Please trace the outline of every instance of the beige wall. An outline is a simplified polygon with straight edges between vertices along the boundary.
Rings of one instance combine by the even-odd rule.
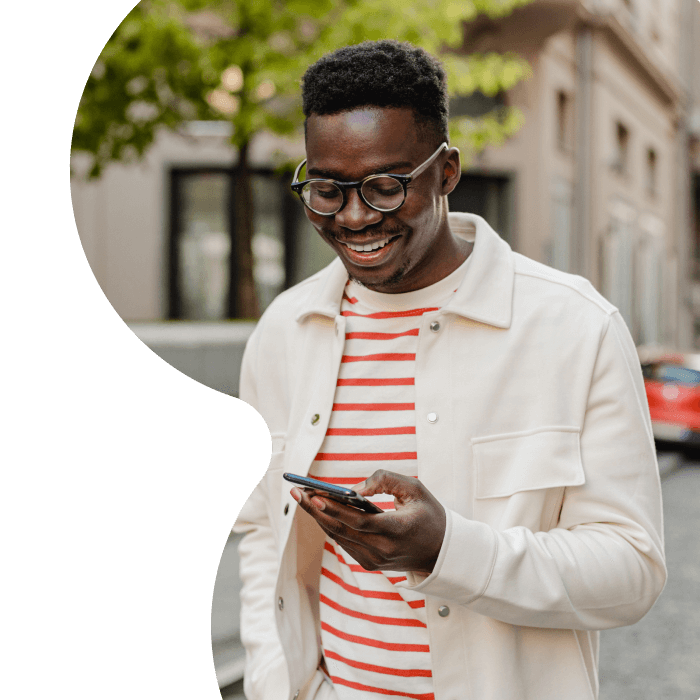
[[[575,122],[577,97],[576,46],[574,32],[568,31],[551,37],[543,48],[541,64],[542,68],[543,86],[540,98],[540,124],[542,148],[542,211],[547,213],[546,225],[531,234],[537,238],[541,261],[556,265],[557,259],[551,252],[557,245],[557,223],[554,219],[553,202],[556,197],[563,198],[568,190],[572,201],[572,218],[576,178],[576,139]],[[558,96],[561,91],[568,98],[567,140],[563,149],[559,142]],[[561,265],[569,271],[577,270],[575,258],[575,216],[571,223],[572,227],[570,244],[569,265]]]
[[[635,8],[636,21],[632,21],[626,0],[610,0],[610,7],[621,23],[633,33],[644,46],[645,54],[660,68],[670,74],[678,74],[680,67],[678,49],[680,30],[680,15],[681,3],[685,0],[632,0],[631,3]]]
[[[673,168],[676,130],[675,125],[675,105],[662,103],[649,87],[609,45],[600,37],[596,43],[595,59],[594,124],[594,177],[597,232],[605,229],[607,203],[613,198],[622,198],[638,209],[656,214],[671,226],[673,219],[673,194],[676,183]],[[627,174],[617,173],[612,166],[616,148],[616,124],[619,120],[629,129],[629,165]],[[646,188],[647,148],[653,148],[657,155],[657,176],[658,190],[656,196],[650,196]]]
[[[671,216],[670,202],[672,190],[671,167],[674,132],[674,116],[672,106],[661,104],[658,98],[610,48],[604,39],[598,38],[595,45],[593,134],[596,202],[607,199],[611,191],[627,198],[641,208],[648,208],[667,218]],[[575,49],[575,32],[569,31],[550,39],[539,54],[530,59],[534,69],[533,79],[510,94],[510,103],[525,111],[526,123],[523,129],[503,147],[488,150],[472,164],[478,169],[513,170],[518,174],[518,205],[519,251],[541,260],[549,234],[548,209],[551,177],[555,176],[573,183],[575,176],[575,150],[560,150],[557,141],[557,93],[562,90],[571,97],[573,110],[577,96]],[[609,166],[614,152],[615,124],[618,119],[630,128],[630,177],[618,177]],[[643,166],[647,147],[654,147],[658,158],[659,196],[649,199],[644,189]]]
[[[663,256],[663,270],[658,289],[663,295],[659,309],[664,315],[655,341],[675,344],[679,343],[676,313],[670,313],[679,301],[673,285],[677,260],[677,215],[674,196],[679,186],[676,165],[676,104],[665,102],[624,58],[602,36],[596,41],[594,94],[593,217],[593,227],[589,259],[598,259],[598,268],[592,270],[592,280],[602,287],[600,254],[601,244],[609,230],[615,207],[628,207],[639,246],[650,244],[657,246]],[[612,166],[616,150],[616,125],[619,121],[629,129],[629,164],[626,173],[617,172]],[[656,152],[656,193],[651,195],[647,187],[647,152],[650,147]],[[648,280],[644,278],[642,269],[637,269],[633,288],[635,297],[643,296]]]
[[[700,2],[698,2],[698,10],[693,15],[693,20],[691,27],[690,69],[688,79],[691,103],[690,107],[689,124],[691,139],[691,166],[696,173],[700,173]]]
[[[515,176],[515,229],[513,238],[514,248],[525,255],[536,259],[540,259],[540,246],[538,240],[538,232],[544,224],[542,220],[544,213],[541,207],[542,180],[541,171],[541,107],[542,77],[539,70],[540,56],[536,53],[526,57],[533,67],[533,74],[530,80],[517,86],[509,95],[509,102],[520,109],[525,115],[524,127],[513,137],[501,147],[487,149],[471,162],[468,169],[482,173],[509,173]]]

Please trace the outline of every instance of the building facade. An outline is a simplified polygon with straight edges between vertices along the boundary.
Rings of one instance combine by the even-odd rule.
[[[692,208],[700,197],[700,149],[692,134],[693,95],[699,92],[692,69],[697,52],[691,33],[699,28],[700,8],[696,0],[536,0],[507,17],[496,21],[479,19],[465,28],[464,51],[516,51],[531,63],[533,76],[502,97],[506,103],[519,107],[526,117],[523,130],[501,147],[488,149],[468,162],[460,185],[450,198],[450,208],[482,214],[520,253],[564,270],[584,275],[623,312],[637,344],[658,343],[685,347],[692,346],[694,317],[700,308],[700,240]],[[180,133],[163,132],[140,165],[111,165],[97,183],[73,180],[73,199],[77,225],[86,255],[106,296],[126,321],[140,322],[172,319],[218,321],[231,317],[226,303],[233,283],[231,256],[235,222],[231,220],[235,151],[228,143],[227,123],[192,123]],[[301,204],[289,192],[290,174],[276,175],[273,166],[281,151],[291,161],[304,158],[303,143],[262,136],[253,143],[255,230],[253,241],[256,287],[262,309],[281,291],[326,265],[334,256],[306,221]]]
[[[688,247],[690,270],[689,304],[694,322],[694,334],[697,348],[700,335],[700,14],[695,6],[687,23],[689,35],[686,56],[688,68],[688,82],[689,90],[688,103],[687,137],[689,146],[684,164],[688,164],[691,176],[690,203],[690,226],[691,234]]]
[[[502,148],[486,150],[472,166],[486,172],[511,172],[515,180],[515,248],[521,252],[563,270],[584,275],[622,312],[637,344],[660,343],[688,348],[693,343],[692,312],[688,302],[689,278],[688,260],[690,171],[687,163],[689,102],[689,19],[700,16],[697,0],[656,0],[536,1],[499,22],[481,21],[467,31],[466,50],[518,50],[531,62],[534,78],[518,87],[507,97],[526,114],[526,126]]]

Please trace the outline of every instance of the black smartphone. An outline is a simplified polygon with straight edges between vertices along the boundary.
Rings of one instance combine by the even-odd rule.
[[[290,482],[305,488],[310,496],[317,495],[321,495],[349,506],[357,508],[369,513],[383,513],[382,509],[353,490],[331,484],[309,477],[305,477],[288,473],[284,473],[283,478]]]

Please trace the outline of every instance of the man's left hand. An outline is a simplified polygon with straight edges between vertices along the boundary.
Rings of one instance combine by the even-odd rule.
[[[443,542],[446,525],[445,509],[423,484],[417,479],[378,469],[370,478],[352,488],[365,497],[383,493],[395,496],[395,510],[377,514],[370,514],[322,496],[315,495],[311,497],[303,489],[293,488],[291,494],[304,510],[318,522],[321,528],[366,570],[408,571],[426,575],[432,573]]]

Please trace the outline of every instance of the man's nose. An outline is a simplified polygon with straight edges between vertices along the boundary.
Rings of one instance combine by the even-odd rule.
[[[361,230],[368,226],[379,223],[383,217],[382,213],[366,205],[361,199],[357,189],[348,189],[346,192],[346,203],[343,209],[335,215],[335,220],[338,225],[350,230],[357,231]]]

